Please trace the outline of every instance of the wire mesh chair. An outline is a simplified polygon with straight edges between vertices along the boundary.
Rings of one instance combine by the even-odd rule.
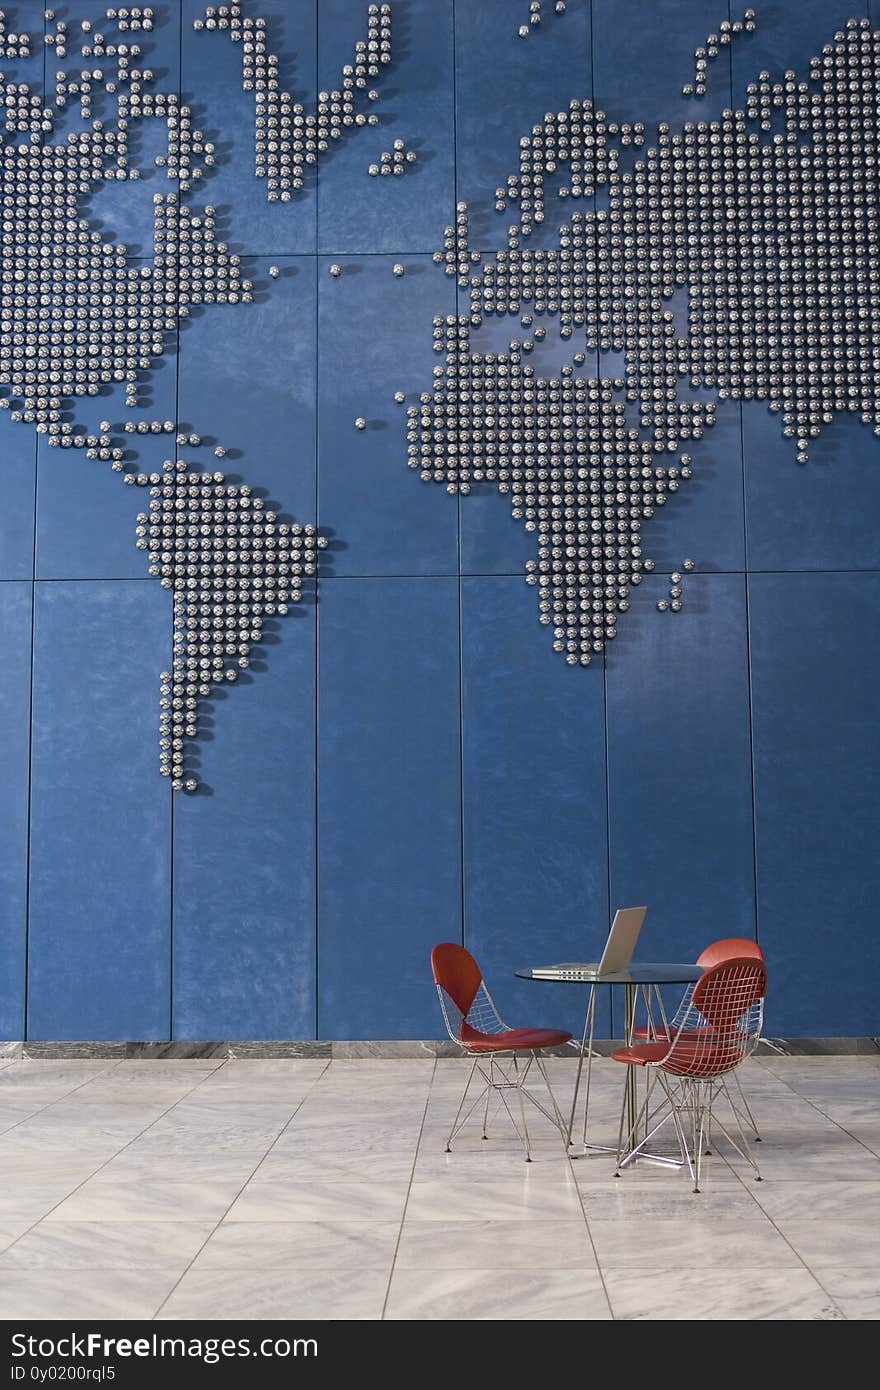
[[[657,1087],[648,1086],[646,1098],[629,1133],[624,1137],[625,1107],[621,1111],[616,1175],[646,1152],[647,1144],[667,1122],[672,1121],[681,1152],[697,1193],[705,1144],[711,1122],[751,1166],[758,1181],[762,1178],[750,1149],[738,1110],[732,1109],[739,1143],[721,1122],[714,1107],[726,1079],[756,1047],[760,1037],[766,979],[764,963],[753,956],[724,960],[708,968],[697,982],[688,988],[676,1016],[678,1023],[667,1037],[618,1049],[612,1055],[617,1062],[645,1067],[648,1075],[659,1083],[660,1098],[657,1102]],[[644,1137],[636,1139],[644,1126]]]
[[[726,960],[739,959],[754,959],[764,962],[764,954],[757,942],[747,938],[724,938],[711,943],[697,957],[696,964],[704,968],[716,965]],[[739,1121],[750,1129],[756,1142],[762,1142],[756,1121],[743,1089],[739,1074],[735,1070],[730,1077],[736,1095],[728,1084],[727,1078],[722,1078],[721,1086],[731,1110]],[[689,995],[685,994],[672,1020],[657,1023],[650,1014],[647,1026],[637,1028],[634,1035],[637,1040],[653,1041],[674,1036],[683,1021],[684,1013],[689,1006]]]
[[[482,1105],[482,1137],[486,1140],[491,1097],[497,1093],[523,1146],[527,1163],[531,1158],[525,1101],[529,1101],[559,1129],[567,1155],[567,1131],[553,1092],[541,1050],[569,1043],[572,1034],[552,1029],[510,1029],[502,1019],[490,995],[476,961],[466,949],[455,943],[442,943],[431,952],[432,971],[448,1036],[474,1059],[446,1144],[446,1152],[451,1152],[452,1143],[472,1114]],[[550,1100],[552,1113],[525,1085],[533,1063],[540,1072]],[[517,1093],[519,1125],[508,1101],[510,1091]],[[476,1076],[484,1085],[468,1104],[470,1088]]]

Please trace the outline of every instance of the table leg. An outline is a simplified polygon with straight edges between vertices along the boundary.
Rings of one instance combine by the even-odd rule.
[[[636,1111],[637,1099],[635,1066],[628,1065],[626,1071],[626,1105],[628,1133],[634,1135],[636,1120]],[[634,985],[627,982],[624,986],[624,1004],[625,1044],[629,1046],[633,1043],[635,1024],[635,1009],[636,991]]]
[[[587,1108],[589,1104],[593,1036],[594,1032],[596,984],[592,983],[589,989],[585,1019],[570,1116],[567,1133],[567,1143],[571,1146],[574,1121],[584,1060],[587,1055],[587,1075],[584,1126],[584,1143],[586,1135]]]

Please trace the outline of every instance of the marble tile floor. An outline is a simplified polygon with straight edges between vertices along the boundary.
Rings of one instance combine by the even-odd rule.
[[[519,1320],[622,1319],[675,1320],[872,1320],[880,1317],[880,1060],[877,1056],[762,1057],[749,1062],[742,1076],[764,1137],[755,1152],[765,1171],[762,1184],[722,1145],[705,1163],[703,1191],[694,1196],[685,1173],[642,1164],[615,1181],[611,1155],[567,1159],[557,1134],[536,1112],[532,1123],[534,1161],[527,1166],[505,1113],[493,1114],[487,1143],[473,1121],[447,1156],[444,1140],[463,1085],[466,1063],[456,1059],[82,1059],[0,1060],[0,1318]],[[614,1142],[624,1073],[617,1063],[595,1063],[591,1129],[596,1142]],[[548,1064],[560,1104],[570,1097],[575,1063],[553,1058]]]

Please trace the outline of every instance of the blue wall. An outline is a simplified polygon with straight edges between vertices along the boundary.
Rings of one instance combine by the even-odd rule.
[[[381,125],[358,132],[321,165],[316,186],[292,204],[269,204],[253,176],[252,117],[236,50],[220,37],[194,34],[195,0],[157,5],[156,60],[218,143],[219,167],[199,198],[214,202],[259,289],[256,304],[195,314],[155,372],[143,418],[179,418],[234,445],[236,470],[303,519],[315,518],[334,536],[318,599],[279,624],[263,663],[204,720],[200,795],[174,797],[156,767],[158,673],[169,661],[170,597],[147,574],[132,539],[138,494],[82,455],[36,446],[34,433],[0,413],[4,498],[0,514],[0,786],[0,1037],[37,1039],[407,1038],[439,1035],[427,953],[437,939],[463,940],[481,957],[498,1003],[512,1016],[578,1024],[574,999],[512,980],[519,965],[598,952],[614,905],[649,903],[642,948],[649,958],[690,958],[718,935],[757,935],[769,959],[768,1029],[775,1034],[877,1034],[880,782],[876,636],[880,602],[880,442],[849,420],[835,422],[803,468],[764,405],[725,404],[702,450],[701,480],[645,533],[659,567],[634,594],[607,658],[573,671],[551,653],[522,573],[531,542],[497,494],[456,498],[421,483],[406,467],[405,412],[392,395],[426,390],[432,371],[431,316],[455,312],[456,284],[431,262],[459,198],[469,201],[476,245],[501,246],[511,213],[494,213],[492,192],[516,164],[519,137],[548,111],[589,95],[615,119],[695,119],[680,93],[698,47],[725,12],[714,0],[579,0],[521,41],[528,0],[395,0],[395,59],[382,84]],[[699,117],[736,103],[758,68],[801,67],[846,17],[868,12],[854,0],[762,4],[758,30],[717,62]],[[364,27],[362,0],[266,0],[245,10],[271,17],[300,95],[332,82]],[[93,201],[95,223],[148,256],[151,194],[164,186],[148,170],[138,190],[110,188]],[[403,178],[369,179],[365,168],[399,134],[418,151],[418,163]],[[681,614],[657,613],[656,603],[685,554],[697,561]],[[76,419],[124,414],[119,395],[78,411]],[[42,4],[16,8],[18,28],[42,28]],[[78,0],[68,17],[101,16],[105,0]]]

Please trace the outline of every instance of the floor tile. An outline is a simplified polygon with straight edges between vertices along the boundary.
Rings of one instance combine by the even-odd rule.
[[[382,1221],[398,1219],[402,1216],[407,1190],[407,1180],[383,1183],[339,1181],[333,1182],[312,1181],[304,1182],[262,1180],[258,1177],[247,1185],[226,1216],[229,1221],[278,1222],[319,1220]]]
[[[589,1219],[589,1227],[601,1269],[612,1267],[688,1267],[719,1270],[739,1267],[764,1268],[796,1264],[797,1260],[788,1244],[770,1222],[723,1220],[712,1213],[690,1219],[631,1217]]]
[[[814,1277],[799,1265],[780,1265],[774,1268],[739,1266],[730,1269],[725,1279],[707,1278],[705,1270],[683,1270],[679,1264],[672,1264],[643,1273],[636,1269],[603,1266],[603,1276],[615,1318],[626,1320],[841,1320],[844,1315]]]
[[[778,1132],[754,1146],[753,1152],[763,1178],[768,1181],[805,1183],[851,1181],[859,1180],[880,1182],[880,1157],[863,1144],[841,1132],[837,1134],[783,1134]]]
[[[880,1228],[880,1181],[853,1181],[841,1180],[836,1183],[814,1182],[765,1182],[755,1187],[755,1197],[773,1221],[779,1224],[807,1219],[829,1227],[845,1222],[860,1222],[876,1231]]]
[[[57,1220],[38,1224],[0,1256],[0,1273],[15,1269],[84,1270],[176,1270],[183,1272],[215,1228],[213,1222],[98,1222]]]
[[[343,1270],[339,1271],[291,1270],[235,1271],[212,1270],[191,1270],[184,1276],[159,1314],[160,1319],[199,1319],[223,1321],[232,1319],[339,1320],[376,1320],[381,1316],[388,1280],[386,1270]]]
[[[611,1178],[604,1183],[592,1182],[578,1185],[587,1220],[638,1219],[650,1220],[676,1218],[686,1222],[711,1220],[767,1223],[766,1214],[753,1198],[749,1189],[739,1182],[704,1184],[699,1193],[694,1193],[690,1180],[679,1181],[679,1174],[670,1175],[666,1182],[633,1184],[627,1181],[628,1174],[619,1179]]]
[[[275,1080],[282,1084],[294,1079],[306,1079],[315,1082],[326,1074],[330,1065],[329,1060],[318,1058],[230,1058],[212,1072],[211,1084],[218,1084]]]
[[[877,1320],[880,1316],[880,1254],[875,1263],[864,1267],[853,1267],[838,1265],[827,1265],[817,1262],[810,1266],[816,1279],[850,1320]]]
[[[225,1187],[242,1186],[251,1176],[260,1160],[245,1156],[230,1156],[222,1152],[214,1153],[204,1149],[196,1155],[187,1157],[173,1156],[160,1158],[148,1150],[143,1152],[137,1140],[122,1152],[109,1160],[100,1172],[103,1180],[135,1185],[143,1181],[162,1183],[186,1182],[194,1185],[215,1184]]]
[[[808,1266],[837,1264],[852,1267],[871,1267],[877,1264],[880,1247],[879,1225],[876,1213],[851,1212],[834,1220],[829,1220],[819,1215],[812,1215],[809,1206],[801,1218],[789,1217],[775,1220],[779,1229],[796,1253]]]
[[[468,1178],[489,1183],[502,1178],[520,1179],[525,1172],[533,1182],[539,1179],[555,1182],[568,1181],[571,1176],[571,1167],[559,1143],[549,1148],[533,1150],[531,1162],[526,1166],[523,1149],[518,1142],[504,1146],[490,1140],[481,1144],[479,1148],[456,1143],[452,1152],[448,1153],[439,1145],[420,1145],[415,1165],[414,1176],[416,1181],[450,1177]]]
[[[823,1099],[815,1102],[821,1113],[843,1129],[848,1130],[876,1123],[880,1104],[880,1081],[872,1094],[860,1099]]]
[[[433,1270],[469,1268],[503,1270],[562,1269],[596,1269],[596,1262],[586,1225],[582,1218],[536,1222],[512,1220],[458,1221],[438,1222],[413,1220],[408,1217],[403,1223],[394,1269]]]
[[[358,1152],[357,1148],[322,1151],[318,1162],[314,1153],[291,1146],[274,1146],[261,1163],[257,1175],[260,1180],[282,1181],[298,1183],[312,1179],[318,1174],[322,1182],[341,1181],[360,1183],[408,1182],[412,1173],[415,1156],[414,1149],[388,1153],[377,1151]]]
[[[34,1223],[25,1217],[20,1217],[16,1219],[3,1219],[0,1223],[0,1252],[5,1252],[11,1244],[29,1230]]]
[[[855,1140],[874,1153],[880,1155],[880,1120],[876,1119],[868,1123],[858,1123],[846,1126],[846,1132],[849,1137]]]
[[[468,1176],[453,1176],[413,1182],[407,1206],[407,1219],[418,1221],[478,1220],[501,1219],[545,1221],[580,1217],[582,1209],[574,1180],[551,1183],[541,1180],[533,1182],[527,1173],[522,1179],[505,1178],[494,1181],[479,1182]]]
[[[620,1178],[615,1178],[616,1159],[614,1154],[600,1153],[583,1154],[573,1150],[572,1170],[579,1187],[585,1190],[594,1186],[607,1187],[609,1182],[620,1186],[622,1192],[634,1189],[652,1189],[661,1194],[692,1193],[693,1183],[685,1166],[672,1167],[647,1161],[640,1161],[630,1165],[622,1171]],[[702,1192],[708,1192],[721,1186],[742,1186],[737,1173],[718,1153],[704,1160],[700,1181]]]
[[[0,1316],[62,1317],[381,1317],[393,1265],[387,1317],[413,1320],[607,1318],[593,1245],[618,1318],[675,1319],[680,1304],[712,1319],[877,1319],[880,1278],[879,1058],[752,1059],[741,1075],[765,1140],[754,1149],[766,1179],[758,1185],[723,1142],[705,1163],[700,1194],[692,1194],[688,1172],[639,1163],[615,1181],[613,1153],[567,1159],[557,1131],[538,1114],[529,1117],[534,1161],[527,1165],[506,1113],[492,1110],[488,1142],[475,1115],[446,1155],[445,1142],[467,1073],[464,1061],[273,1059],[10,1062],[0,1073],[0,1157]],[[594,1064],[590,1135],[615,1143],[621,1090],[616,1064]],[[549,1062],[555,1094],[566,1110],[575,1076],[571,1060]],[[487,1278],[502,1268],[517,1276],[513,1290],[487,1294]]]
[[[395,1268],[391,1283],[386,1313],[387,1320],[608,1320],[611,1316],[600,1276],[592,1271],[548,1269],[512,1272],[500,1281],[497,1269],[456,1269],[431,1272]]]
[[[276,1146],[277,1151],[293,1154],[315,1154],[319,1167],[322,1154],[332,1158],[344,1153],[374,1154],[397,1153],[414,1155],[420,1131],[416,1124],[404,1126],[380,1123],[370,1127],[361,1124],[353,1129],[341,1128],[339,1123],[314,1125],[305,1120],[298,1119],[283,1132]]]
[[[245,1127],[260,1133],[279,1132],[291,1119],[298,1107],[298,1102],[249,1102],[241,1098],[224,1101],[221,1096],[212,1100],[200,1090],[173,1105],[163,1117],[165,1123],[197,1129],[208,1130],[217,1125]]]
[[[32,1223],[47,1215],[69,1196],[79,1186],[80,1178],[67,1179],[62,1176],[34,1180],[26,1184],[21,1183],[14,1187],[0,1189],[0,1224],[10,1221],[25,1221]]]
[[[182,1176],[173,1180],[159,1180],[144,1178],[136,1180],[99,1175],[87,1182],[52,1211],[51,1220],[68,1221],[149,1221],[220,1220],[241,1189],[241,1182],[189,1182]]]
[[[196,1157],[212,1152],[225,1157],[261,1157],[277,1141],[280,1131],[273,1126],[267,1128],[257,1125],[227,1124],[220,1118],[214,1128],[162,1121],[149,1127],[132,1140],[140,1153],[150,1153],[157,1157],[178,1155]]]
[[[74,1280],[67,1269],[37,1270],[4,1268],[0,1273],[0,1320],[31,1320],[139,1319],[152,1317],[179,1277],[176,1270],[140,1269],[136,1271],[119,1269],[80,1271]]]
[[[401,1224],[397,1221],[350,1221],[340,1220],[281,1222],[224,1221],[214,1232],[195,1262],[194,1271],[211,1269],[240,1270],[304,1269],[313,1270],[362,1269],[391,1269]]]

